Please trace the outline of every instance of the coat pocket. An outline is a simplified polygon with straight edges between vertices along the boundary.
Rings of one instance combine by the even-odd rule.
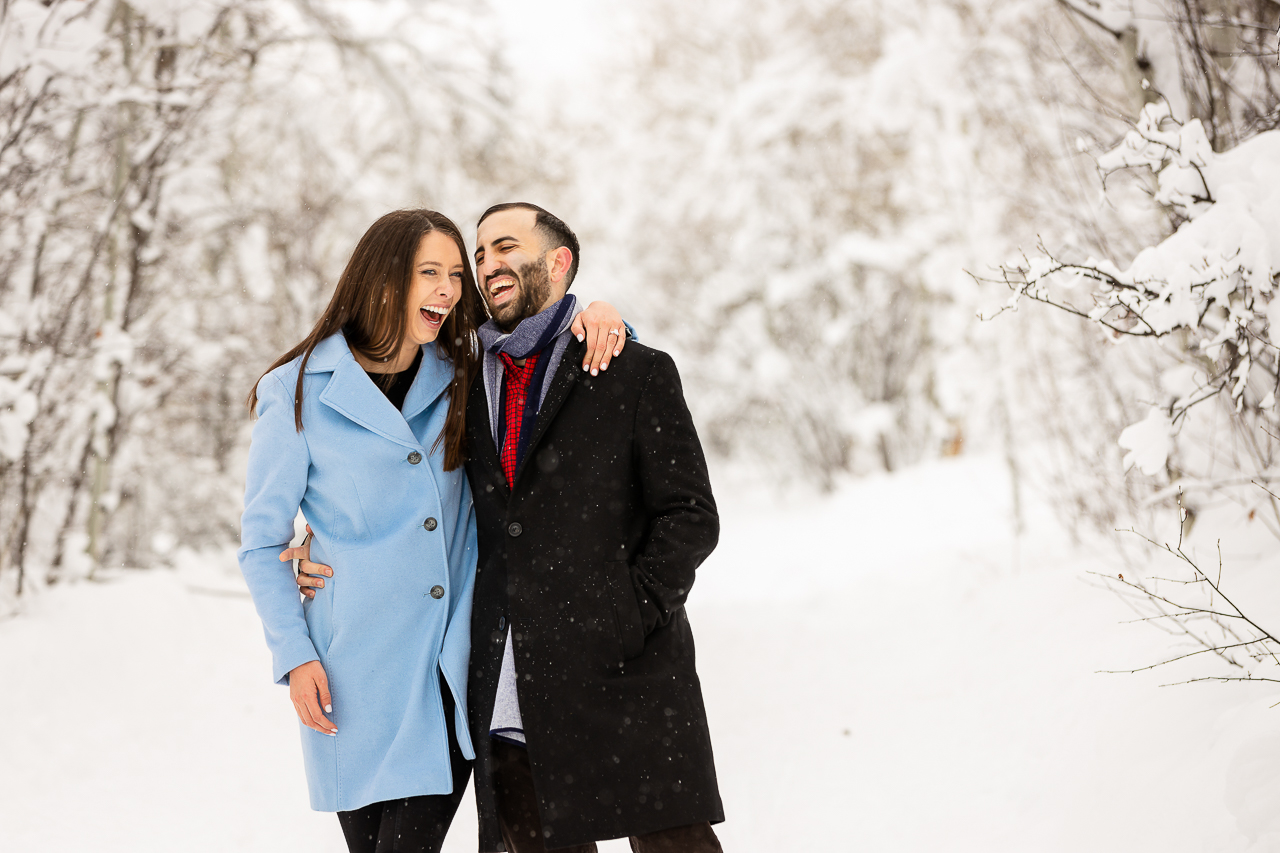
[[[624,561],[611,561],[606,563],[606,572],[612,594],[612,602],[623,661],[637,657],[643,652],[645,637],[642,620],[628,563]]]

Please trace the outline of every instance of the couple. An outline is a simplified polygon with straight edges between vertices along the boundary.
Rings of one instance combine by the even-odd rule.
[[[579,241],[563,222],[535,205],[516,203],[490,207],[477,224],[474,278],[461,233],[449,219],[430,210],[396,211],[378,220],[360,240],[316,328],[263,375],[249,400],[257,416],[249,458],[240,562],[272,652],[274,679],[288,687],[300,720],[312,808],[337,812],[350,851],[439,851],[474,764],[480,851],[594,851],[596,840],[629,836],[634,850],[650,853],[721,851],[710,825],[723,819],[689,625],[683,607],[698,566],[718,541],[718,520],[703,455],[673,362],[666,354],[632,343],[623,358],[625,325],[611,305],[594,305],[580,315],[568,290],[578,269]],[[311,531],[303,547],[287,550],[299,508]],[[302,559],[296,581],[285,561]]]

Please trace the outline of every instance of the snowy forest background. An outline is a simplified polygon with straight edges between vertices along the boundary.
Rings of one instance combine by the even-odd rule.
[[[760,524],[727,525],[724,552],[745,557],[811,555],[827,572],[795,577],[816,599],[795,608],[797,624],[825,612],[816,598],[849,588],[838,566],[910,559],[912,540],[928,543],[928,562],[998,542],[1002,604],[1044,614],[1060,578],[1091,579],[1079,607],[1142,622],[1114,635],[1092,669],[1159,670],[1141,686],[1165,707],[1189,707],[1238,738],[1202,835],[1153,849],[1280,850],[1280,756],[1273,685],[1279,678],[1280,372],[1273,330],[1280,326],[1280,4],[1272,0],[744,0],[553,4],[540,14],[508,0],[0,0],[0,662],[38,673],[41,650],[13,645],[27,624],[52,624],[138,569],[188,571],[235,546],[250,425],[243,402],[258,374],[311,327],[356,239],[381,212],[406,205],[439,208],[469,232],[478,213],[496,200],[530,199],[562,215],[584,240],[579,297],[613,300],[648,342],[674,352],[726,503],[785,537],[809,537],[810,551],[748,541]],[[881,587],[856,608],[895,611],[950,588],[941,574]],[[899,510],[884,552],[864,524],[880,501]],[[904,625],[885,622],[863,655],[889,655]],[[742,834],[741,849],[812,849],[765,835]],[[1003,655],[1029,624],[1007,634],[987,625]],[[966,622],[959,592],[937,611]],[[1224,681],[1206,686],[1156,692],[1158,683]],[[0,742],[17,768],[34,754]],[[733,568],[766,584],[769,566]],[[1225,746],[1209,742],[1198,755],[1217,762]],[[1079,621],[1064,629],[1087,647]],[[953,574],[982,563],[958,557]]]

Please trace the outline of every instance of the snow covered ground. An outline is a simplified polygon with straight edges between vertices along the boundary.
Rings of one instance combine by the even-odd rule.
[[[1252,851],[1280,850],[1280,712],[1275,691],[1256,685],[1158,687],[1180,672],[1110,675],[1095,672],[1152,663],[1168,648],[1169,638],[1146,626],[1121,624],[1131,613],[1086,574],[1115,568],[1068,546],[1042,514],[1034,514],[1020,543],[1012,539],[1005,472],[993,459],[970,457],[852,482],[827,499],[767,496],[724,479],[719,490],[724,524],[721,546],[702,571],[690,605],[728,820],[719,830],[726,851]],[[336,819],[308,811],[293,713],[284,690],[273,685],[258,623],[229,553],[204,563],[51,590],[28,603],[26,613],[0,623],[0,851],[342,851]],[[466,801],[445,849],[474,851],[474,811]],[[1228,555],[1275,575],[1275,548],[1254,542],[1256,553]]]

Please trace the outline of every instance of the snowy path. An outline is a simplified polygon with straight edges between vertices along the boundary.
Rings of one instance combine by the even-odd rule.
[[[702,572],[690,609],[729,821],[719,831],[728,853],[752,851],[1255,851],[1226,805],[1228,766],[1280,750],[1256,733],[1280,729],[1267,691],[1224,687],[1157,688],[1168,676],[1098,676],[1094,671],[1155,661],[1164,639],[1154,631],[1118,624],[1128,611],[1083,580],[1088,563],[1040,534],[1014,567],[1000,469],[984,460],[964,460],[855,483],[830,500],[779,505],[723,494],[723,544]],[[284,691],[269,683],[267,654],[248,598],[237,595],[233,564],[201,574],[186,571],[131,574],[113,582],[52,590],[0,631],[0,851],[343,851],[335,818],[308,811],[292,712]],[[474,851],[470,803],[460,812],[446,850]],[[1274,785],[1254,810],[1277,812]]]

